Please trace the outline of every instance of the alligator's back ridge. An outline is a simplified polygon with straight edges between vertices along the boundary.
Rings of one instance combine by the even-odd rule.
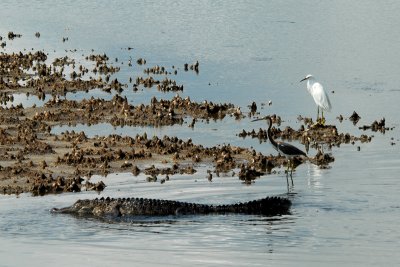
[[[51,209],[53,213],[67,213],[81,216],[102,217],[140,216],[161,216],[187,214],[209,214],[213,213],[218,214],[230,213],[253,214],[257,214],[269,216],[288,214],[291,204],[290,199],[279,197],[269,197],[242,203],[223,205],[215,205],[201,204],[177,201],[156,199],[136,198],[117,198],[117,199],[106,197],[108,198],[102,198],[79,200],[75,202],[72,206],[59,209],[55,208]]]

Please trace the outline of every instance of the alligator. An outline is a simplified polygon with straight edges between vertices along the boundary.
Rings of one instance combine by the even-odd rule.
[[[222,205],[212,205],[192,203],[178,201],[140,198],[103,198],[78,200],[71,206],[63,208],[52,208],[51,213],[58,213],[69,214],[84,217],[111,218],[118,218],[128,216],[157,216],[180,215],[209,214],[225,214],[229,213],[250,214],[269,216],[288,214],[291,204],[290,199],[279,197],[269,197],[242,203]]]

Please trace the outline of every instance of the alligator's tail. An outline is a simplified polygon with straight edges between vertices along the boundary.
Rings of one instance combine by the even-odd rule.
[[[253,214],[257,214],[269,216],[288,214],[291,206],[291,202],[288,198],[274,197],[267,197],[262,199],[250,201],[248,202],[235,204],[225,205],[221,205],[215,206],[215,211],[218,213],[234,213]]]

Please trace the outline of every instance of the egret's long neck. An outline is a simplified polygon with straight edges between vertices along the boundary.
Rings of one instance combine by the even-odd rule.
[[[311,77],[307,79],[307,88],[309,93],[311,93],[312,88],[315,82],[315,79],[312,77]]]

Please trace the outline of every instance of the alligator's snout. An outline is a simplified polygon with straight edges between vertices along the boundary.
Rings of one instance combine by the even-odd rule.
[[[59,209],[57,208],[53,208],[49,211],[52,213],[58,213],[59,211]]]
[[[62,213],[66,211],[66,208],[53,208],[49,211],[52,213]]]

